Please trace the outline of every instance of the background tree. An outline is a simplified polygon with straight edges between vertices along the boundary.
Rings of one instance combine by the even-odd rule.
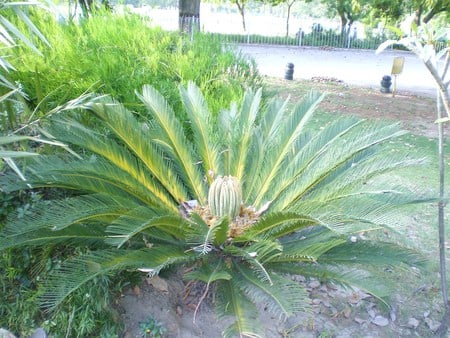
[[[354,22],[360,19],[366,15],[367,11],[370,7],[370,4],[368,0],[321,0],[326,6],[330,14],[334,16],[337,14],[340,20],[341,24],[341,35],[345,36],[349,34],[352,26]]]
[[[379,0],[373,0],[371,4],[371,9],[369,14],[365,21],[379,21],[380,18],[387,22],[397,23],[405,13],[404,9],[405,9],[403,1]]]
[[[285,4],[287,9],[286,22],[286,38],[289,34],[289,23],[292,7],[298,0],[259,0],[259,1],[271,4],[273,6],[275,6]]]
[[[450,0],[413,0],[413,1],[405,3],[410,6],[406,8],[410,9],[409,10],[414,12],[414,22],[418,27],[423,23],[427,23],[441,13],[450,13]]]
[[[249,0],[232,0],[233,3],[235,3],[241,16],[242,20],[242,22],[243,30],[246,31],[245,11],[245,7],[248,1]]]
[[[197,30],[201,29],[200,28],[200,0],[179,0],[179,28],[181,32],[192,32],[193,28]]]

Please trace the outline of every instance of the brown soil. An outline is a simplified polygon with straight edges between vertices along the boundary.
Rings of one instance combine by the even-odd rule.
[[[309,291],[313,312],[309,314],[301,314],[284,321],[275,318],[261,307],[261,319],[268,338],[291,337],[431,337],[438,324],[442,314],[439,301],[430,301],[439,299],[439,289],[434,285],[424,285],[402,296],[396,295],[393,302],[395,306],[389,310],[385,309],[370,296],[358,290],[343,290],[330,285],[323,285],[314,280],[304,280],[298,277]],[[218,322],[208,300],[203,302],[196,313],[196,307],[204,289],[201,286],[195,290],[187,285],[177,276],[169,279],[159,278],[152,280],[144,279],[140,286],[125,291],[121,297],[119,307],[125,326],[124,337],[144,337],[140,324],[151,318],[158,320],[167,329],[166,338],[221,337],[221,332],[227,325],[223,322]],[[419,96],[404,92],[399,92],[394,96],[374,90],[350,86],[331,78],[316,78],[311,81],[287,81],[268,77],[269,90],[286,97],[290,95],[292,101],[296,101],[312,88],[327,92],[327,96],[318,108],[322,111],[339,114],[352,114],[372,119],[386,119],[402,122],[405,129],[415,134],[433,138],[437,138],[437,128],[435,122],[435,102],[433,98]],[[410,308],[406,313],[401,310],[405,306]],[[191,295],[186,295],[187,289]]]
[[[311,81],[302,80],[298,81],[289,81],[273,78],[267,78],[266,82],[270,84],[270,88],[275,88],[284,97],[290,96],[293,102],[300,100],[303,95],[312,88],[321,92],[328,93],[324,100],[321,104],[319,109],[330,113],[345,114],[351,114],[371,119],[380,119],[391,120],[396,122],[400,121],[405,129],[409,130],[412,134],[422,135],[431,138],[437,138],[437,126],[434,122],[437,118],[435,98],[424,96],[420,96],[414,93],[403,91],[397,91],[393,97],[392,93],[386,94],[378,90],[349,85],[334,78],[321,77],[311,78]],[[445,126],[445,134],[449,136],[449,127]]]

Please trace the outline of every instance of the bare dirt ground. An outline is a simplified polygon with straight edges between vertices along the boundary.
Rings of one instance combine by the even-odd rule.
[[[406,64],[410,71],[398,78],[398,90],[395,97],[380,92],[379,85],[382,75],[389,74],[393,54],[380,59],[366,59],[374,56],[374,51],[353,53],[343,52],[335,53],[333,65],[330,51],[302,50],[309,58],[301,60],[293,58],[302,51],[277,48],[269,52],[259,48],[248,47],[243,51],[255,58],[262,74],[266,76],[268,91],[272,91],[283,97],[290,97],[293,102],[297,101],[312,88],[328,94],[318,109],[333,114],[352,114],[371,119],[385,119],[402,122],[404,128],[414,134],[433,139],[437,137],[434,87],[415,56],[407,55]],[[408,291],[393,295],[392,308],[384,308],[370,296],[359,290],[344,290],[331,285],[322,284],[316,280],[305,280],[300,277],[294,277],[303,284],[310,294],[312,313],[298,315],[283,321],[273,317],[261,306],[261,321],[266,331],[267,338],[290,337],[296,338],[325,337],[345,338],[350,337],[432,337],[442,315],[442,305],[439,301],[438,275],[429,277],[431,281],[419,286],[407,285]],[[209,301],[203,301],[196,314],[195,310],[203,288],[195,290],[177,277],[144,279],[140,286],[126,290],[120,298],[118,308],[125,326],[123,338],[145,337],[140,325],[150,318],[156,319],[167,329],[166,338],[220,337],[226,323],[217,321]],[[294,81],[283,80],[285,62],[296,62],[296,70],[302,74],[294,73]],[[398,280],[399,288],[403,288],[412,281]],[[420,223],[410,225],[419,228]]]

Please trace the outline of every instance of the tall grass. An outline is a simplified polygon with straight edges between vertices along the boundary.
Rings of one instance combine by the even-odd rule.
[[[178,107],[178,86],[192,79],[205,93],[213,111],[239,98],[244,87],[260,85],[255,65],[240,55],[234,54],[232,50],[223,48],[218,40],[200,35],[191,41],[186,37],[175,32],[169,33],[157,28],[150,28],[149,22],[141,17],[130,14],[124,15],[116,15],[109,13],[102,13],[79,23],[61,23],[51,16],[37,11],[30,14],[53,48],[41,44],[40,48],[44,56],[38,57],[24,48],[18,48],[13,56],[13,63],[17,70],[12,76],[14,81],[21,83],[32,107],[39,106],[42,111],[47,111],[88,91],[109,94],[122,102],[130,109],[140,111],[140,106],[134,92],[145,84],[151,84]]]

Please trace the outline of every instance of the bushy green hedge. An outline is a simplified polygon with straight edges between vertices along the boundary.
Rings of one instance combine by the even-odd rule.
[[[260,85],[254,64],[231,50],[223,48],[219,41],[203,35],[197,35],[191,43],[189,37],[176,33],[169,33],[157,28],[151,28],[148,21],[136,15],[116,15],[109,13],[94,16],[77,24],[73,23],[60,23],[51,16],[35,12],[32,19],[49,41],[53,48],[40,45],[43,57],[38,56],[28,49],[24,48],[15,49],[16,54],[12,59],[17,71],[12,74],[13,80],[20,82],[33,107],[39,104],[42,111],[47,111],[88,91],[110,94],[133,110],[140,110],[134,90],[139,90],[145,84],[151,84],[170,100],[176,103],[178,99],[178,85],[192,80],[202,89],[213,109],[225,106],[242,95],[243,87]]]

